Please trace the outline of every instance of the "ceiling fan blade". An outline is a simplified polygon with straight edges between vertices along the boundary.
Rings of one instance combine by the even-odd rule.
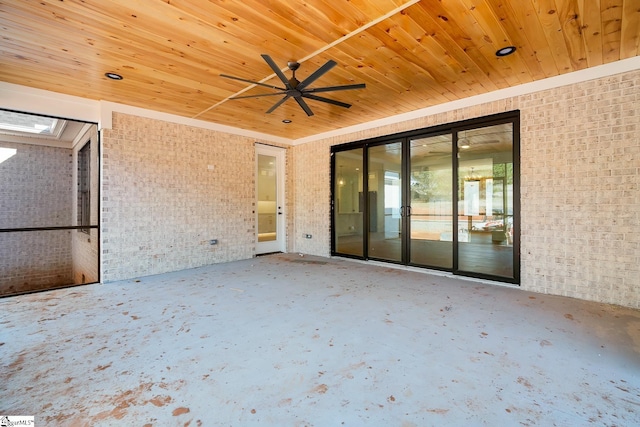
[[[309,94],[305,92],[305,93],[302,94],[303,97],[335,105],[340,106],[346,108],[350,108],[352,104],[349,104],[331,99],[318,96]]]
[[[337,64],[334,60],[330,60],[319,68],[304,80],[297,85],[296,89],[301,91],[327,72]]]
[[[285,90],[280,92],[271,93],[265,94],[261,94],[251,95],[239,96],[228,98],[233,100],[240,99],[253,98],[269,96],[280,95],[284,95],[286,94]]]
[[[264,84],[262,83],[250,80],[232,76],[224,74],[220,74],[221,77],[237,80],[257,85],[266,87],[278,90],[283,91],[286,89],[275,86]]]
[[[286,77],[278,67],[277,65],[270,56],[266,54],[262,54],[261,56],[274,72],[278,77],[285,85],[286,89],[292,89],[288,79]]]
[[[281,105],[288,99],[292,96],[291,95],[287,95],[284,97],[270,108],[266,113],[268,114],[272,112]]]
[[[305,112],[307,115],[308,116],[313,116],[314,114],[310,108],[306,103],[300,96],[293,97],[299,105]]]
[[[305,92],[310,93],[323,92],[336,91],[345,90],[362,89],[366,88],[366,84],[363,83],[361,84],[343,85],[339,86],[335,86],[316,88],[309,89],[305,90]]]

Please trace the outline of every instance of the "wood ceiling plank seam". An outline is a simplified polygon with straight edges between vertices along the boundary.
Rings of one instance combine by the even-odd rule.
[[[543,79],[547,77],[542,67],[540,62],[536,56],[536,52],[530,47],[529,43],[520,23],[513,16],[510,5],[501,0],[499,1],[489,1],[487,6],[489,7],[497,20],[503,28],[507,35],[507,39],[517,50],[515,57],[523,63],[521,70],[528,73],[532,81]]]
[[[114,35],[121,32],[122,28],[112,26],[109,21],[94,21],[90,18],[69,14],[65,20],[79,27],[77,31],[84,31],[84,27],[89,27],[93,33],[85,41],[92,39],[91,43],[96,44],[96,43],[108,46],[113,43],[115,48],[124,49],[124,46],[130,47],[139,46],[139,51],[145,53],[149,53],[149,47],[144,45],[140,40],[152,43],[154,47],[153,51],[155,55],[163,55],[167,58],[178,59],[193,67],[203,67],[208,68],[213,65],[211,61],[207,62],[196,59],[203,56],[201,53],[189,54],[170,47],[163,49],[167,40],[164,38],[152,35],[155,39],[148,38],[149,33],[140,34],[134,33],[136,39],[123,40]],[[58,28],[56,32],[62,36],[69,32],[69,28],[56,26],[47,28]],[[27,22],[31,14],[36,14],[36,10],[27,12],[28,14],[23,21]],[[35,28],[21,32],[24,34],[36,32]],[[47,25],[44,23],[50,23],[51,19],[45,19],[42,25]],[[65,37],[65,42],[70,43],[72,39]],[[225,57],[216,57],[215,59],[219,61]]]
[[[417,103],[414,101],[409,103],[406,99],[407,90],[412,84],[420,89],[420,93],[433,93],[431,87],[421,88],[428,83],[419,81],[410,82],[403,79],[391,80],[377,70],[381,69],[373,63],[365,66],[362,62],[358,61],[359,65],[356,67],[359,71],[362,77],[359,81],[367,84],[366,94],[361,94],[355,91],[359,98],[366,98],[367,103],[377,100],[383,100],[389,104],[388,92],[379,90],[381,86],[403,96],[394,98],[394,101],[408,109],[415,109],[424,106],[424,101]],[[342,52],[346,45],[333,49],[333,57],[339,60],[339,64],[345,64],[349,63],[349,52]],[[391,77],[399,77],[394,72]],[[349,67],[348,65],[344,65],[340,68]],[[382,93],[379,97],[375,94]]]
[[[181,111],[177,111],[176,104],[176,98],[167,98],[161,95],[156,91],[151,91],[147,90],[141,91],[139,86],[134,84],[122,81],[117,83],[119,87],[117,91],[113,91],[112,102],[121,103],[147,109],[152,104],[155,110],[188,117],[192,111],[202,107],[192,106],[188,105],[188,99],[183,103],[178,104]],[[49,72],[43,72],[35,71],[31,74],[39,80],[30,82],[29,86],[32,87],[55,92],[59,92],[88,99],[95,99],[86,95],[92,88],[91,84],[83,83],[74,86],[73,90],[68,89],[63,80],[74,81],[74,75],[69,75],[61,74],[62,79],[58,75],[59,84],[55,81],[48,82],[44,87],[37,82],[45,81],[50,74]],[[144,95],[141,100],[131,100],[130,93],[136,91]],[[15,71],[16,78],[23,75],[23,68],[20,68]],[[3,70],[3,76],[10,77],[13,75],[11,71]]]
[[[13,81],[24,81],[31,87],[63,93],[79,96],[91,87],[89,84],[84,83],[80,84],[72,91],[64,91],[65,84],[60,78],[59,81],[47,81],[46,78],[50,76],[50,73],[34,70],[28,75],[31,77],[25,77],[24,71],[24,67],[15,67],[13,68],[3,67],[2,72],[3,78],[12,78]],[[62,77],[67,77],[73,81],[71,76],[61,74]],[[40,83],[42,81],[46,81],[45,86]],[[61,90],[55,90],[59,88]]]
[[[350,0],[342,3],[347,3],[347,7],[358,10],[363,15],[367,17],[367,21],[371,21],[381,16],[386,15],[389,11],[389,7],[388,3],[393,3],[392,9],[396,9],[400,7],[404,7],[408,2],[403,0],[391,2],[386,2],[367,0]],[[321,0],[326,2],[330,2],[333,0]]]
[[[303,63],[309,59],[316,56],[356,35],[357,35],[374,25],[381,20],[386,19],[387,16],[390,16],[416,3],[421,0],[410,0],[404,5],[391,11],[387,14],[355,30],[355,31],[335,40],[320,50],[316,51],[305,57],[298,59],[298,63]],[[194,117],[196,118],[212,109],[216,108],[229,100],[231,96],[213,105]],[[268,80],[273,77],[273,74],[260,81],[261,83]],[[279,5],[280,3],[275,2]],[[248,87],[245,91],[249,89]]]
[[[428,70],[425,68],[419,68],[416,64],[422,63],[422,60],[397,43],[394,42],[394,38],[384,29],[378,27],[374,27],[369,30],[375,37],[383,41],[383,46],[376,51],[381,52],[387,49],[391,54],[385,54],[387,66],[398,58],[409,66],[413,68],[421,74],[427,77],[429,81],[439,83],[442,82],[438,80],[439,76],[431,74],[432,70]],[[451,92],[449,87],[445,87],[445,91],[439,91],[438,93],[449,100],[455,100],[459,97],[452,92]],[[391,39],[391,41],[385,41],[384,38]]]
[[[220,11],[220,21],[203,16],[199,20],[175,9],[168,17],[151,17],[168,6],[158,2],[150,10],[137,8],[144,5],[143,0],[115,0],[107,4],[109,11],[118,14],[100,19],[99,10],[104,1],[64,2],[49,0],[0,1],[0,47],[2,80],[90,99],[101,99],[191,117],[209,105],[198,94],[209,88],[221,97],[233,92],[239,85],[230,81],[216,81],[214,71],[270,69],[255,52],[262,24],[266,25],[265,39],[271,47],[304,53],[318,47],[305,61],[317,66],[330,58],[341,59],[338,66],[323,78],[322,83],[366,82],[369,87],[364,91],[337,92],[334,98],[353,104],[349,114],[339,107],[313,101],[314,118],[308,119],[295,103],[287,103],[270,115],[254,110],[255,105],[269,104],[269,97],[257,104],[249,100],[228,104],[210,115],[202,116],[222,124],[229,123],[288,138],[299,138],[368,121],[449,101],[427,78],[412,78],[425,64],[425,56],[436,55],[439,60],[426,64],[442,74],[442,81],[451,88],[449,95],[468,96],[462,88],[476,84],[469,74],[460,78],[459,73],[474,56],[466,54],[462,46],[476,56],[485,58],[488,71],[479,77],[501,79],[511,87],[514,75],[501,76],[508,69],[522,81],[524,75],[532,76],[530,63],[544,66],[536,60],[534,47],[530,58],[522,57],[532,32],[526,27],[511,33],[520,19],[492,9],[494,3],[522,10],[522,0],[427,0],[408,2],[390,1],[349,0],[344,11],[329,0],[307,0],[306,19],[313,15],[311,8],[325,10],[318,22],[330,20],[335,27],[343,29],[360,22],[362,15],[354,14],[352,7],[375,20],[381,17],[380,8],[388,8],[391,3],[399,5],[393,14],[384,18],[399,24],[392,35],[408,51],[399,55],[383,43],[372,45],[374,54],[362,54],[369,44],[358,42],[376,40],[362,28],[328,44],[318,42],[299,25],[287,22],[277,28],[264,20],[230,25],[231,14],[219,5],[267,7],[277,0],[235,0],[192,2],[191,6]],[[560,24],[572,68],[582,50],[590,67],[600,54],[601,64],[638,55],[638,0],[554,0],[556,15],[542,19],[559,19],[547,27],[552,31]],[[503,33],[519,48],[515,55],[497,60],[485,40],[461,40],[457,53],[468,62],[445,56],[452,50],[440,41],[448,38],[452,44],[457,36],[450,31],[465,20],[445,12],[446,22],[436,14],[430,17],[448,31],[416,46],[423,24],[412,9],[422,12],[431,4],[442,8],[443,3],[454,9],[462,4],[476,4],[476,21],[500,24],[486,33],[492,40]],[[94,71],[114,63],[131,74],[121,82],[112,82]],[[295,118],[300,122],[284,127],[282,118]],[[544,9],[551,0],[530,0]],[[300,70],[303,76],[317,67],[307,66]],[[171,0],[166,3],[190,3],[186,0]],[[297,30],[285,40],[289,28]],[[271,22],[283,19],[269,14]],[[397,89],[390,97],[388,86]],[[213,21],[227,27],[210,26]],[[411,18],[406,21],[399,11]],[[194,27],[183,31],[185,24]],[[591,43],[598,43],[595,52]]]
[[[464,38],[464,36],[461,30],[454,22],[450,27],[451,35],[440,26],[438,22],[425,12],[423,8],[417,5],[408,10],[411,17],[425,29],[425,33],[424,37],[430,37],[440,45],[446,53],[459,63],[465,73],[470,73],[486,91],[491,91],[508,87],[507,83],[503,80],[498,84],[490,79],[474,59],[471,55],[469,55],[461,45],[454,40],[454,37]],[[484,57],[480,55],[475,55],[484,63]]]
[[[326,44],[345,35],[344,31],[337,26],[327,18],[321,20],[316,16],[312,15],[304,2],[305,7],[294,9],[290,3],[278,1],[269,0],[264,2],[263,8],[257,7],[265,13],[269,13],[278,17],[285,22],[291,22],[301,29],[323,41]],[[273,57],[277,63],[288,60],[291,58],[281,58]]]
[[[504,45],[496,43],[507,37],[491,8],[485,3],[468,2],[467,0],[456,0],[449,3],[443,4],[441,9],[437,11],[437,17],[448,24],[449,20],[454,20],[459,27],[464,29],[467,38],[471,43],[466,48],[476,50],[485,57],[490,71],[504,79],[509,86],[520,84],[525,80],[519,74],[514,66],[518,61],[508,57],[498,59],[495,55],[496,50]]]
[[[73,69],[77,72],[81,73],[95,68],[96,63],[104,65],[103,70],[113,69],[112,61],[118,61],[125,65],[129,56],[118,52],[109,53],[109,55],[97,55],[92,59],[93,63],[84,63],[73,55],[72,49],[66,49],[65,52],[52,51],[45,47],[40,49],[35,48],[37,53],[44,52],[48,52],[49,57],[55,62],[55,65],[66,64],[74,65]],[[185,78],[181,75],[169,73],[163,71],[155,68],[147,67],[142,64],[137,64],[133,66],[124,65],[113,71],[127,70],[128,71],[135,70],[135,67],[142,67],[149,71],[154,71],[149,75],[160,75],[163,77],[157,79],[174,83],[180,86],[192,87],[195,91],[202,91],[203,90],[194,88],[192,82],[198,85],[207,86],[197,81]],[[21,49],[25,54],[27,51],[24,44],[22,44],[16,49]],[[103,73],[99,74],[100,79],[104,79]],[[219,90],[218,88],[210,87],[211,90]],[[77,56],[82,57],[82,55]]]
[[[379,17],[369,22],[351,33],[347,34],[342,37],[331,42],[321,50],[312,53],[306,57],[300,59],[299,62],[303,62],[328,50],[333,47],[346,41],[366,31],[370,28],[376,25],[394,15],[417,3],[422,0],[409,0],[409,1]]]
[[[196,105],[193,95],[185,94],[181,97],[178,92],[170,88],[169,91],[174,92],[170,98],[166,96],[167,89],[163,88],[167,85],[150,85],[141,87],[139,82],[130,81],[122,81],[114,82],[106,80],[100,83],[104,88],[102,92],[109,100],[113,102],[126,104],[148,109],[151,107],[159,111],[170,112],[177,115],[184,115],[188,117],[189,113],[200,108],[201,105]],[[87,94],[93,92],[95,84],[91,83],[84,83],[75,86],[75,90],[71,94],[85,98],[96,99]],[[62,75],[62,77],[70,81],[75,81],[75,75]],[[53,90],[45,85],[42,89],[49,90]],[[136,92],[136,97],[132,98],[130,94]],[[39,81],[46,81],[46,77],[42,77]],[[45,72],[45,76],[51,73]],[[202,105],[206,103],[200,101]]]
[[[47,59],[53,61],[53,65],[48,65],[44,68],[50,69],[51,67],[60,68],[61,65],[65,67],[72,65],[82,67],[90,67],[89,63],[83,63],[75,57],[73,57],[66,52],[54,51],[48,49],[45,50],[34,44],[26,44],[20,40],[16,40],[11,37],[3,37],[2,43],[0,49],[16,59],[21,60],[30,61],[34,64],[40,64],[38,57],[46,56]],[[3,62],[7,61],[8,57],[3,57]]]
[[[194,52],[193,57],[208,58],[208,67],[215,67],[216,63],[224,64],[227,60],[224,54],[216,55],[217,51],[233,51],[236,56],[243,56],[243,49],[240,49],[233,43],[215,36],[221,33],[201,21],[196,21],[198,25],[198,31],[183,23],[177,25],[172,21],[167,21],[169,13],[144,14],[139,17],[133,13],[134,19],[127,15],[125,20],[120,19],[116,16],[108,15],[101,10],[100,5],[95,6],[89,2],[85,2],[86,7],[67,7],[68,13],[73,13],[87,20],[94,20],[91,29],[100,28],[109,25],[111,34],[119,34],[124,29],[130,35],[153,43],[156,48],[164,46],[168,43],[172,43],[182,46],[186,46]],[[152,25],[144,26],[138,21],[143,17],[152,20]],[[71,2],[57,2],[61,4],[68,4]],[[255,60],[251,57],[247,57],[248,61]],[[95,18],[95,14],[101,17],[99,19]],[[163,9],[164,12],[172,9]],[[161,28],[162,32],[156,29]],[[112,0],[116,2],[120,0]]]
[[[378,26],[371,28],[368,32],[372,34],[376,39],[381,41],[382,46],[394,54],[388,56],[390,61],[395,57],[403,58],[409,64],[416,65],[417,63],[429,80],[437,81],[440,76],[440,81],[450,83],[445,77],[439,74],[435,75],[428,69],[430,64],[427,61],[433,58],[424,59],[420,58],[417,54],[411,51],[404,43],[414,44],[414,47],[420,46],[414,39],[408,36],[404,31],[398,30],[399,26],[391,18],[388,23],[382,23]],[[404,76],[405,80],[411,82],[415,76],[407,72]],[[421,53],[428,53],[423,50]]]
[[[473,89],[462,76],[460,76],[452,70],[449,64],[439,59],[436,64],[432,63],[420,63],[412,60],[409,66],[416,69],[415,73],[417,74],[426,72],[428,76],[433,76],[437,82],[441,84],[445,82],[444,86],[448,88],[448,92],[458,99],[468,96],[476,95],[479,93]],[[431,58],[438,57],[434,54],[437,48],[441,48],[435,40],[428,39],[422,41],[419,46],[421,50],[415,49],[410,53],[417,57],[421,57],[420,53],[423,53]],[[427,46],[430,44],[435,46]]]
[[[326,46],[325,49],[322,49],[315,52],[313,54],[299,60],[298,61],[298,62],[302,62],[309,59],[326,50]],[[340,41],[344,41],[348,39],[346,36],[340,39]],[[272,78],[273,74],[270,76],[266,78],[268,79]],[[261,83],[264,81],[260,81]]]
[[[571,71],[581,70],[588,67],[586,53],[582,36],[581,25],[579,18],[580,13],[578,7],[577,0],[555,0],[556,8],[556,14],[560,22],[571,66]]]
[[[379,16],[379,14],[375,14],[374,16],[368,16],[359,9],[355,7],[350,1],[337,3],[335,0],[319,0],[318,4],[322,3],[322,8],[318,7],[314,8],[317,10],[343,30],[344,34],[348,34],[356,30]],[[339,4],[339,11],[335,6]]]
[[[91,64],[82,62],[83,55],[74,55],[74,50],[75,44],[67,44],[68,48],[64,51],[53,50],[47,49],[49,57],[54,63],[56,68],[49,65],[46,67],[53,75],[58,66],[64,64],[71,67],[75,73],[81,73],[86,74],[87,70],[91,70],[86,79],[95,83],[99,81],[106,80],[103,74],[106,70],[129,73],[129,77],[133,77],[132,71],[138,68],[145,68],[145,72],[149,73],[150,69],[139,62],[134,63],[135,65],[126,65],[127,62],[131,63],[129,54],[116,51],[105,54],[95,55]],[[202,83],[199,79],[190,79],[184,76],[184,74],[171,73],[153,68],[155,69],[148,75],[156,75],[157,80],[170,82],[174,84],[192,89],[192,95],[194,92],[215,94],[221,90],[219,88]],[[37,42],[34,42],[33,52],[29,52],[24,43],[18,44],[12,52],[18,56],[24,56],[30,54],[34,57],[38,56],[43,51],[42,47],[36,47]],[[96,73],[95,64],[103,64],[101,72]],[[8,42],[9,38],[5,38],[4,47],[11,46]],[[123,64],[114,68],[113,63],[115,61]],[[222,96],[221,93],[215,96]]]
[[[603,63],[608,63],[616,61],[620,59],[620,36],[622,28],[621,22],[623,15],[623,0],[601,0],[601,8],[603,51]]]
[[[449,85],[456,87],[463,92],[469,91],[470,87],[463,72],[464,68],[455,59],[451,57],[443,47],[427,35],[425,29],[414,20],[406,10],[390,19],[395,25],[389,27],[388,34],[402,43],[405,48],[421,61],[420,63],[415,62],[414,64],[427,70],[439,70],[429,73],[434,76],[437,73],[441,74],[442,78],[446,79]],[[423,59],[423,55],[427,55],[427,58]],[[438,65],[433,66],[434,62]]]
[[[361,33],[358,37],[358,45],[354,46],[350,43],[344,43],[334,48],[331,52],[336,52],[332,56],[339,60],[339,64],[344,64],[353,60],[357,65],[354,66],[362,76],[361,81],[374,87],[382,85],[396,93],[401,93],[405,92],[412,82],[407,80],[402,76],[393,74],[390,78],[380,72],[381,67],[379,61],[384,61],[387,59],[372,56],[364,57],[362,55],[363,51],[377,50],[382,46],[382,42],[378,40],[369,33]],[[366,48],[363,48],[363,44],[366,44]]]
[[[486,68],[487,75],[503,80],[507,87],[520,83],[520,78],[507,66],[496,58],[495,53],[497,49],[493,38],[489,37],[485,28],[487,24],[481,23],[486,17],[476,13],[476,4],[467,5],[465,0],[454,0],[445,4],[435,0],[429,0],[425,5],[434,17],[443,21],[442,28],[449,28],[454,25],[461,29],[463,35],[459,39],[460,45],[469,55],[473,55],[477,58],[482,57]],[[490,17],[494,22],[493,26],[497,25],[491,12]],[[489,12],[485,11],[485,16]]]
[[[306,52],[320,48],[325,43],[316,37],[311,37],[306,34],[305,29],[297,26],[293,27],[284,25],[281,21],[271,18],[270,14],[266,14],[252,7],[247,7],[245,3],[225,2],[217,5],[219,10],[226,12],[225,21],[211,14],[208,9],[199,7],[202,3],[181,0],[171,2],[171,6],[179,8],[182,12],[202,17],[223,32],[246,42],[254,47],[264,45],[266,41],[263,31],[268,31],[275,36],[272,40],[278,40],[277,52]],[[253,35],[255,40],[251,41],[244,38],[247,33]],[[215,20],[221,21],[214,25]]]
[[[508,14],[518,23],[520,30],[526,39],[528,45],[530,45],[536,59],[539,63],[544,73],[544,78],[558,76],[559,72],[554,56],[551,52],[548,44],[548,40],[543,33],[544,29],[541,24],[538,16],[530,0],[524,0],[518,1],[515,5],[509,1],[501,0],[486,0],[494,4],[500,4],[508,10]]]
[[[208,92],[214,93],[217,92],[217,91],[209,89]],[[93,28],[98,28],[101,26],[99,25],[96,27],[97,26],[93,26]],[[197,81],[200,83],[202,83],[200,79]]]
[[[623,0],[623,13],[620,42],[621,48],[620,60],[640,55],[640,1],[636,0]]]
[[[558,9],[555,0],[531,0],[534,9],[537,15],[543,29],[543,33],[548,41],[547,43],[553,55],[559,75],[573,70],[573,66],[570,52],[567,46],[567,42],[566,35],[563,33],[564,29],[561,23]]]
[[[579,13],[580,28],[587,59],[588,66],[591,67],[603,64],[603,48],[601,18],[601,7],[600,0],[577,0],[577,5]]]

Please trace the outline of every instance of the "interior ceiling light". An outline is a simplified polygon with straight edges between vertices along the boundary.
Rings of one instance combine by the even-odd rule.
[[[516,51],[516,47],[514,46],[506,46],[508,47],[504,47],[496,51],[496,56],[501,57],[507,56],[515,52]]]
[[[115,80],[122,80],[123,78],[122,76],[116,73],[111,72],[107,72],[106,74],[105,72],[105,76],[110,79]]]
[[[465,130],[464,135],[459,141],[458,139],[458,148],[462,149],[466,149],[470,148],[470,143],[466,136],[466,132]]]

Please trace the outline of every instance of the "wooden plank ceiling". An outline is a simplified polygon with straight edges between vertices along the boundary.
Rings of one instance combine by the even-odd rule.
[[[292,139],[296,139],[595,66],[637,56],[640,42],[640,0],[156,0],[1,0],[0,5],[0,81],[98,100],[105,100],[185,116]],[[321,93],[325,97],[352,104],[350,110],[310,99],[306,101],[315,114],[309,118],[292,98],[271,113],[265,112],[282,97],[277,95],[230,101],[231,96],[271,93],[271,89],[221,77],[226,74],[279,86],[283,86],[260,55],[268,53],[289,78],[288,61],[299,60],[298,80],[302,80],[330,59],[339,63],[309,87],[365,83],[366,89]],[[509,44],[518,47],[515,55],[499,58],[494,52]],[[105,72],[120,73],[125,79],[118,81],[106,79]]]

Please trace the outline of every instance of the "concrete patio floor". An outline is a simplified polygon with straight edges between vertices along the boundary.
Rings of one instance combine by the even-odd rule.
[[[86,286],[0,299],[0,415],[35,415],[36,426],[491,426],[528,426],[640,425],[640,311],[560,297],[524,292],[519,289],[344,260],[284,254],[107,284]]]

